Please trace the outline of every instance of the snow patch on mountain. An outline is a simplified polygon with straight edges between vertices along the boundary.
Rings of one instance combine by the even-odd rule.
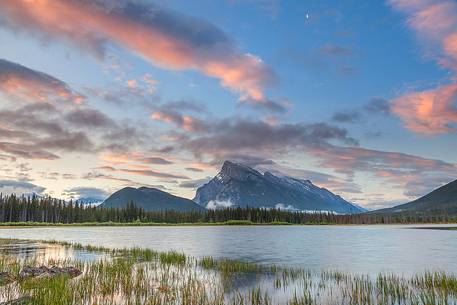
[[[275,205],[275,209],[277,209],[287,211],[298,211],[300,210],[296,208],[292,205],[287,205],[280,203],[279,203]]]
[[[234,205],[230,200],[226,201],[210,200],[206,206],[206,208],[212,210],[228,208],[232,207]]]
[[[221,171],[212,179],[204,185],[198,188],[194,200],[198,204],[203,207],[211,208],[226,207],[242,207],[273,208],[277,207],[284,210],[299,211],[307,211],[328,212],[344,214],[358,213],[365,212],[361,208],[345,200],[341,197],[332,193],[328,190],[314,185],[311,181],[282,175],[276,175],[269,172],[262,173],[248,166],[226,161],[223,165]]]

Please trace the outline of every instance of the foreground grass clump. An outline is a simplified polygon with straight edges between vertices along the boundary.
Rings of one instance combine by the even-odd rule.
[[[267,270],[259,265],[251,263],[242,262],[234,260],[225,259],[221,260],[217,260],[211,257],[203,257],[199,262],[199,264],[202,268],[216,270],[227,274],[244,272],[242,273],[257,273]]]
[[[405,277],[392,274],[380,274],[376,277],[365,275],[353,275],[333,270],[318,272],[302,269],[267,266],[225,259],[220,260],[210,257],[198,259],[173,251],[160,253],[152,250],[136,248],[130,249],[114,249],[56,242],[46,242],[52,245],[75,251],[94,252],[104,254],[101,258],[90,261],[80,261],[65,257],[57,259],[48,259],[38,255],[25,257],[0,254],[0,302],[22,299],[22,304],[42,305],[55,304],[69,305],[84,304],[92,305],[137,304],[160,305],[164,304],[209,305],[276,305],[333,304],[337,305],[390,304],[406,305],[457,304],[457,279],[455,275],[443,272],[428,272],[410,277]],[[72,265],[83,272],[80,276],[73,278],[63,275],[49,277],[21,278],[21,270],[26,266],[36,267],[41,265],[66,267]],[[8,241],[0,240],[0,245]]]

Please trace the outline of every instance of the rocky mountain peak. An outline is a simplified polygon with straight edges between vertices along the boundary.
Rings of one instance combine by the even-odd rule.
[[[262,174],[256,170],[245,165],[229,161],[225,161],[220,172],[214,178],[204,185],[198,188],[194,200],[195,202],[204,207],[212,208],[232,206],[239,207],[247,207],[274,208],[287,209],[297,211],[320,211],[340,213],[358,213],[363,211],[363,210],[327,190],[314,185],[311,181],[299,179],[272,172],[266,172]]]
[[[230,178],[237,180],[243,181],[247,180],[249,176],[261,176],[261,174],[257,171],[247,166],[237,163],[229,161],[225,161],[219,174],[223,179]]]

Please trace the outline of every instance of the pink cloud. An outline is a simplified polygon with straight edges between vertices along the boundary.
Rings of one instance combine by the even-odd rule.
[[[143,176],[154,177],[166,179],[189,179],[189,177],[183,175],[167,173],[160,171],[152,169],[148,166],[136,164],[124,164],[124,167],[120,168],[116,168],[112,166],[102,166],[95,169],[99,170],[124,173]]]
[[[457,123],[457,109],[455,106],[457,99],[457,83],[440,87],[430,91],[416,92],[404,95],[394,101],[393,112],[400,116],[405,123],[407,128],[415,132],[423,134],[434,134],[456,131],[450,124]]]
[[[133,80],[128,80],[127,83],[128,88],[132,89],[136,89],[138,85],[138,82],[136,80],[132,79]]]
[[[457,2],[449,0],[436,1],[420,0],[391,0],[390,3],[393,8],[406,14],[409,26],[415,31],[424,44],[428,56],[435,58],[441,66],[454,72],[454,80],[456,79],[457,67]],[[457,94],[457,83],[452,83],[427,91],[408,93],[394,100],[393,110],[405,123],[407,128],[415,132],[425,134],[436,134],[456,131],[451,125],[457,123],[457,112],[456,108]]]
[[[176,112],[168,111],[170,112],[164,111],[157,111],[151,114],[151,119],[168,123],[172,123],[185,130],[189,132],[195,132],[200,131],[204,129],[204,124],[201,120],[196,118],[189,115],[184,115]]]
[[[65,83],[49,75],[6,60],[0,59],[0,91],[8,96],[29,102],[44,103],[49,103],[58,100],[68,101],[73,103],[80,104],[84,102],[85,98],[84,96],[75,92]]]
[[[369,173],[376,177],[404,190],[404,194],[408,196],[415,196],[422,195],[430,191],[433,187],[441,185],[455,179],[457,172],[457,164],[454,164],[439,160],[425,158],[418,156],[395,152],[380,151],[358,147],[341,147],[329,145],[325,146],[308,148],[308,152],[319,160],[319,166],[332,169],[336,172],[346,175],[350,179],[354,178],[356,173],[363,172]]]
[[[7,24],[16,29],[24,29],[31,33],[38,33],[47,37],[63,39],[93,52],[102,58],[107,44],[116,44],[134,52],[156,65],[169,69],[184,70],[197,70],[211,77],[219,79],[222,85],[240,94],[242,99],[261,104],[267,101],[263,90],[275,81],[274,73],[256,56],[239,51],[221,30],[206,22],[152,5],[140,4],[134,1],[125,1],[120,4],[110,7],[104,2],[96,1],[92,3],[81,0],[17,0],[17,1],[0,1],[0,13]]]

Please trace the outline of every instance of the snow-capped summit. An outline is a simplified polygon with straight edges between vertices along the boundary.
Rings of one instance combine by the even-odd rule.
[[[292,177],[275,175],[270,172],[266,172],[263,174],[256,170],[247,166],[229,161],[225,161],[220,172],[211,180],[206,184],[197,189],[196,195],[194,199],[199,205],[212,208],[232,206],[251,207],[280,208],[301,211],[322,211],[346,214],[363,212],[363,209],[345,200],[339,196],[334,194],[327,189],[318,187],[308,180],[297,179]]]

